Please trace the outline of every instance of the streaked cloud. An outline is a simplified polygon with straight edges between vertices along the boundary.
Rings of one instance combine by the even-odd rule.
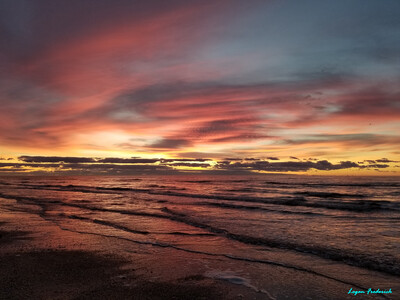
[[[101,164],[155,164],[168,168],[166,159],[209,158],[216,164],[229,157],[238,159],[236,167],[228,158],[227,168],[241,170],[285,171],[332,170],[345,169],[347,160],[359,165],[351,168],[360,169],[361,162],[374,157],[392,157],[389,161],[375,159],[376,168],[399,161],[400,127],[400,68],[400,42],[399,2],[390,0],[383,5],[378,1],[311,1],[254,1],[247,3],[236,0],[208,1],[127,1],[84,1],[16,0],[1,2],[0,7],[0,106],[0,142],[7,156],[19,157],[24,163]],[[175,161],[175,167],[189,167],[187,161]],[[199,160],[198,166],[209,167]]]

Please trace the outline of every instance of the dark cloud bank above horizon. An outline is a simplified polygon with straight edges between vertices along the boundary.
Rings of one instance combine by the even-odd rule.
[[[326,160],[318,160],[314,158],[310,158],[303,160],[293,157],[290,160],[282,161],[277,157],[268,157],[264,159],[256,158],[227,158],[223,160],[215,160],[203,158],[199,159],[190,158],[186,159],[142,158],[138,157],[126,158],[104,158],[80,157],[36,156],[19,156],[17,162],[12,162],[7,158],[0,158],[0,174],[5,174],[9,173],[18,174],[38,174],[42,175],[46,173],[74,175],[75,174],[82,174],[125,175],[142,173],[145,174],[176,174],[190,172],[196,172],[218,174],[248,174],[256,172],[276,172],[280,173],[293,172],[303,172],[312,170],[327,171],[353,169],[373,169],[377,171],[383,170],[391,166],[391,164],[400,162],[384,158],[367,160],[359,162],[346,161],[342,161],[338,163],[333,163]]]

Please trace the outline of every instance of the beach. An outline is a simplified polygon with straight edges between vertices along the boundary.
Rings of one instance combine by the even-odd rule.
[[[186,177],[163,178],[133,177],[64,178],[2,178],[0,222],[0,299],[355,299],[348,291],[365,291],[369,289],[392,290],[392,294],[358,295],[374,299],[396,299],[396,293],[399,289],[398,276],[396,227],[386,228],[385,236],[394,235],[386,240],[370,232],[371,238],[364,231],[358,234],[353,233],[354,243],[342,236],[325,240],[317,235],[333,236],[327,220],[345,220],[346,228],[351,229],[351,222],[375,222],[374,227],[379,227],[384,215],[387,222],[395,224],[396,212],[369,208],[377,205],[370,195],[370,204],[341,201],[338,209],[322,207],[323,203],[308,198],[303,200],[295,199],[297,204],[278,197],[276,187],[279,182],[293,183],[293,178],[276,177],[267,185],[265,178],[244,178],[220,177],[209,182],[203,178],[190,178]],[[255,190],[260,184],[275,188],[274,195],[269,201],[265,190],[262,198]],[[387,244],[365,249],[358,243],[371,240]],[[302,180],[309,194],[317,195],[317,191],[309,188],[314,182]],[[221,193],[222,188],[241,191]],[[381,246],[388,250],[381,257],[375,255],[382,252]],[[385,203],[380,206],[396,208],[395,204]],[[342,192],[342,197],[351,197],[350,191]],[[198,189],[204,189],[205,184],[208,192],[200,194]],[[279,228],[272,228],[272,219]],[[331,193],[328,197],[340,197]]]
[[[0,230],[0,239],[1,252],[0,259],[0,299],[222,299],[229,293],[229,288],[226,284],[208,279],[201,276],[190,276],[169,282],[155,281],[135,275],[136,260],[131,261],[116,254],[99,249],[90,251],[77,249],[86,248],[74,245],[71,250],[67,243],[44,247],[31,244],[33,232]],[[8,222],[0,227],[22,227],[14,223]],[[240,288],[237,292],[240,298]]]

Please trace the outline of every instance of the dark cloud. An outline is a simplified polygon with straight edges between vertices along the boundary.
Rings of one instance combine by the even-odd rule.
[[[48,163],[60,162],[69,163],[91,163],[96,162],[94,158],[82,157],[71,157],[41,156],[21,156],[17,158],[21,161],[27,162]]]
[[[97,159],[96,162],[99,163],[105,163],[132,164],[154,163],[160,161],[160,159],[153,159],[133,158],[104,158],[102,159]]]
[[[7,173],[11,172],[12,174],[23,173],[28,173],[31,171],[27,169],[17,168],[5,168],[7,169],[0,168],[0,172],[3,173]]]
[[[164,139],[160,141],[159,141],[148,146],[149,148],[166,149],[176,149],[188,146],[190,145],[190,142],[188,140],[182,139]]]
[[[368,167],[372,167],[371,166],[376,164],[377,163],[394,163],[399,162],[399,161],[387,159],[388,158],[380,158],[382,159],[370,160],[365,160],[362,162],[359,163],[367,163],[369,164]]]
[[[79,168],[83,167],[91,169],[100,168],[110,168],[118,166],[125,169],[127,165],[140,165],[139,168],[145,166],[160,166],[160,164],[167,165],[169,164],[177,166],[175,163],[186,163],[190,165],[196,164],[198,166],[211,159],[203,158],[196,159],[192,158],[173,158],[169,159],[163,158],[142,158],[138,157],[126,158],[109,157],[105,158],[81,157],[69,157],[47,156],[19,156],[18,160],[25,162],[25,164],[15,163],[0,163],[0,166],[19,166],[42,167],[52,167]],[[210,164],[203,164],[208,166]],[[60,164],[53,164],[58,163]]]
[[[364,169],[369,169],[373,168],[380,169],[389,167],[389,165],[387,164],[371,164],[367,165],[359,166],[359,168]]]
[[[196,167],[207,168],[211,167],[211,165],[206,163],[170,163],[172,164],[168,164],[168,166],[175,167],[181,166],[182,167]]]
[[[0,163],[0,167],[5,167],[24,168],[22,167],[31,168],[58,168],[63,166],[62,164],[46,163]]]
[[[383,163],[400,162],[398,161],[390,160],[386,158],[381,158],[383,159],[377,159],[376,162]]]
[[[24,164],[4,164],[0,163],[0,172],[13,172],[17,174],[19,172],[29,172],[33,174],[45,174],[49,171],[43,170],[43,168],[56,168],[56,170],[53,169],[52,172],[58,174],[80,174],[85,175],[89,174],[93,175],[98,174],[104,174],[111,175],[115,174],[124,175],[143,173],[163,173],[168,172],[172,173],[176,172],[172,167],[165,165],[131,164],[123,164],[125,165],[118,164],[98,163],[90,164],[82,163],[52,164],[44,163],[38,164],[36,163],[32,164],[28,163]]]
[[[231,172],[247,173],[253,171],[288,172],[293,172],[313,170],[329,171],[354,168],[363,169],[384,169],[389,167],[389,164],[375,163],[370,162],[366,165],[349,161],[344,161],[335,164],[326,160],[312,161],[290,161],[272,162],[255,158],[238,159],[234,158],[229,158],[225,160],[217,161],[215,166],[212,159],[194,159],[190,158],[170,159],[159,158],[153,159],[148,159],[136,157],[132,158],[102,158],[66,157],[22,156],[19,160],[25,163],[0,162],[0,168],[2,172],[10,172],[18,170],[25,171],[39,172],[43,173],[45,168],[51,168],[53,172],[64,174],[127,174],[141,172],[149,172],[155,174],[159,172],[180,172],[174,167],[198,167],[215,172]],[[379,159],[388,162],[394,162],[388,159]]]
[[[0,167],[13,167],[17,168],[23,165],[24,164],[10,163],[0,163]]]
[[[333,164],[325,160],[320,160],[322,161],[314,162],[309,161],[303,162],[277,162],[271,163],[267,161],[259,161],[251,163],[247,163],[241,162],[230,163],[225,161],[218,165],[221,169],[233,170],[252,171],[272,171],[277,172],[302,171],[306,171],[311,169],[322,170],[326,171],[353,168],[360,167],[358,164],[350,161],[345,161],[338,164]]]
[[[202,162],[211,161],[211,159],[203,158],[195,159],[187,158],[183,158],[181,159],[160,159],[161,164],[162,163],[179,162]]]
[[[370,164],[374,164],[377,162],[374,160],[367,160],[363,161],[366,162]]]
[[[78,164],[73,164],[63,165],[62,167],[66,169],[83,170],[103,170],[107,171],[108,170],[110,171],[123,170],[169,170],[168,166],[153,165],[141,164],[122,164],[124,165],[118,164],[82,164],[76,163]]]

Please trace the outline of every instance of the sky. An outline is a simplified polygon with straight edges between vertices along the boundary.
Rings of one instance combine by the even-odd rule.
[[[0,0],[0,174],[42,173],[63,174],[128,174],[136,172],[284,172],[305,174],[400,175],[400,0],[281,0],[250,1],[228,0],[179,1],[87,0]]]

